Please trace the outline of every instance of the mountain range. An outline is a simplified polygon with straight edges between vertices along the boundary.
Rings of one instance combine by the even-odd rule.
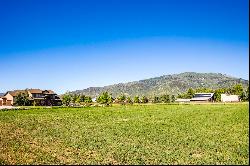
[[[208,88],[212,89],[225,88],[231,87],[236,84],[241,83],[245,89],[249,86],[249,80],[247,80],[240,78],[233,77],[225,74],[217,73],[204,73],[188,72],[183,73],[170,75],[165,75],[158,77],[137,81],[125,83],[121,83],[102,87],[90,87],[86,89],[69,92],[71,94],[82,94],[93,97],[96,97],[104,91],[107,91],[112,94],[113,97],[116,97],[122,94],[133,97],[137,95],[140,96],[145,95],[149,97],[153,96],[157,96],[165,94],[176,95],[185,92],[190,88],[196,89],[197,88]]]

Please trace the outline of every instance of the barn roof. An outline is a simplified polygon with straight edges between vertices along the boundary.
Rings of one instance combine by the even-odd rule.
[[[194,97],[189,101],[206,101],[213,97],[214,93],[195,93]]]

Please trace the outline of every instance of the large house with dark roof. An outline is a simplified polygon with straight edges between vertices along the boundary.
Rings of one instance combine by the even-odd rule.
[[[2,105],[7,105],[5,106],[13,105],[15,104],[16,96],[21,93],[24,93],[28,95],[28,99],[29,99],[32,105],[47,106],[57,106],[62,105],[62,102],[58,95],[51,90],[30,89],[29,89],[25,89],[27,90],[19,90],[9,91],[6,93],[5,94],[3,98],[2,96],[3,103],[2,101]]]

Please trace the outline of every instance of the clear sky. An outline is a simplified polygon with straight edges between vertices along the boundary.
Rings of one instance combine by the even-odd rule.
[[[185,72],[213,72],[226,74],[245,79],[249,79],[249,0],[98,0],[0,0],[0,64],[1,68],[0,87],[0,93],[9,90],[29,88],[51,89],[60,94],[70,90],[84,89],[89,87],[110,85],[116,83],[134,81],[169,74]]]

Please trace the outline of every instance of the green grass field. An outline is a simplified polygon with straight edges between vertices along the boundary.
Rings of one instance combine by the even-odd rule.
[[[33,109],[27,110],[0,111],[0,164],[249,164],[249,104],[245,104],[189,105],[151,105],[100,107],[82,108]]]

